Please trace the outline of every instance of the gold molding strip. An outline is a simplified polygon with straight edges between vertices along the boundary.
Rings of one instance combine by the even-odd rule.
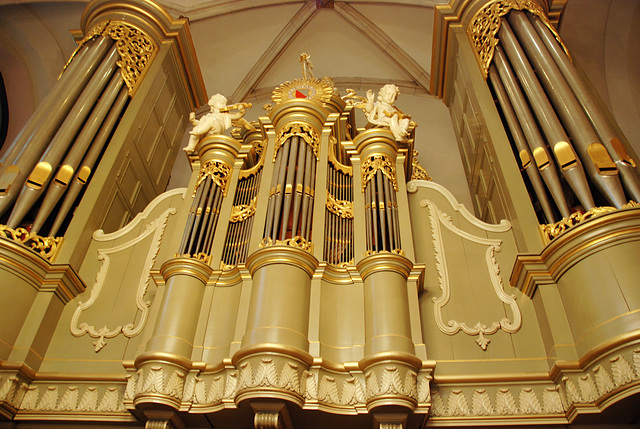
[[[284,245],[293,247],[309,252],[313,252],[313,243],[300,236],[295,236],[295,237],[283,240],[274,240],[270,238],[263,238],[258,247],[261,248],[278,245]]]
[[[640,204],[634,201],[630,201],[620,209],[608,206],[600,207],[595,207],[585,212],[576,212],[567,218],[565,218],[553,224],[540,225],[540,230],[543,236],[545,244],[549,244],[552,240],[571,228],[581,223],[602,215],[608,213],[631,208],[636,208],[640,207]]]
[[[62,237],[42,237],[36,234],[31,233],[24,228],[20,228],[12,229],[5,225],[0,225],[0,237],[13,241],[29,249],[51,263],[56,255],[62,241]]]

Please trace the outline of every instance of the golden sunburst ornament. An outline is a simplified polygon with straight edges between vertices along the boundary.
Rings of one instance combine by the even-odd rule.
[[[331,78],[325,77],[321,79],[315,78],[311,71],[313,67],[309,59],[310,55],[302,53],[300,59],[302,66],[302,73],[303,77],[295,80],[285,82],[274,89],[271,97],[274,104],[278,104],[290,99],[305,99],[323,103],[327,102],[332,98],[334,84]]]

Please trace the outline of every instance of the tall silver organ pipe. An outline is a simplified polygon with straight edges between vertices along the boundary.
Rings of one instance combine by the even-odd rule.
[[[537,71],[537,75],[554,107],[572,140],[573,146],[579,154],[583,165],[592,182],[611,205],[621,208],[626,202],[616,166],[599,139],[561,72],[523,11],[511,11],[508,16],[508,20],[521,43],[530,61]]]
[[[11,205],[18,195],[25,180],[47,148],[56,132],[70,112],[84,88],[104,61],[105,57],[113,45],[113,41],[108,37],[99,37],[95,42],[88,44],[87,52],[74,59],[55,86],[52,92],[35,112],[35,119],[30,120],[24,130],[16,139],[3,158],[3,165],[0,174],[0,216],[9,210]]]

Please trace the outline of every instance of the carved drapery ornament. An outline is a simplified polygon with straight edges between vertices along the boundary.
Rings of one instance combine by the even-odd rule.
[[[204,164],[201,169],[199,175],[198,180],[195,186],[193,196],[194,196],[201,183],[205,181],[207,177],[210,177],[213,181],[223,192],[226,197],[227,193],[231,172],[231,168],[229,166],[222,162],[214,160],[215,161],[210,161]]]
[[[116,48],[120,56],[120,61],[116,62],[120,68],[123,79],[128,88],[130,97],[134,94],[140,77],[151,62],[158,49],[155,43],[145,32],[129,23],[125,23],[120,21],[103,21],[98,24],[79,42],[78,46],[71,56],[65,67],[69,65],[77,53],[85,43],[94,38],[102,35],[110,37],[116,42]]]
[[[555,29],[551,24],[542,7],[535,0],[495,0],[488,3],[476,13],[470,22],[467,28],[467,34],[470,40],[485,79],[487,78],[489,67],[493,57],[495,48],[499,41],[496,36],[500,28],[501,21],[501,17],[505,15],[511,10],[526,10],[539,17],[554,35],[569,57],[569,54],[559,35]]]
[[[308,125],[303,123],[292,123],[280,130],[276,138],[273,160],[274,163],[275,161],[279,150],[288,138],[295,136],[302,138],[312,149],[317,161],[318,159],[318,153],[320,141],[320,137],[317,131]]]
[[[433,180],[428,174],[424,168],[420,164],[418,160],[418,151],[414,150],[412,160],[412,171],[411,180],[422,180],[431,181]]]
[[[327,201],[326,206],[329,211],[343,218],[353,219],[353,202],[346,200],[338,200],[329,192],[327,192]]]
[[[362,179],[362,191],[364,192],[368,183],[376,174],[379,169],[385,175],[391,182],[395,191],[397,191],[396,169],[394,163],[385,155],[376,154],[369,157],[363,162],[361,167]]]
[[[42,237],[35,234],[31,233],[24,228],[20,228],[12,229],[5,225],[0,225],[0,237],[16,242],[28,248],[37,254],[50,262],[52,262],[62,240],[62,237],[52,238],[54,237]]]
[[[241,222],[251,217],[255,214],[257,206],[257,196],[253,197],[249,204],[244,204],[236,206],[233,206],[231,216],[229,222],[232,223]]]
[[[565,231],[580,223],[611,212],[620,210],[614,207],[605,206],[603,207],[595,207],[583,213],[581,212],[576,212],[567,218],[564,218],[560,221],[553,224],[541,225],[540,228],[546,243],[548,243],[552,240],[557,237]],[[623,209],[636,208],[640,207],[640,204],[634,201],[630,201],[621,208]]]

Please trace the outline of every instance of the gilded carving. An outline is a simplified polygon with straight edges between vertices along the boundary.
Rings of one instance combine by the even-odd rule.
[[[441,211],[432,201],[424,200],[419,204],[429,209],[429,217],[432,233],[432,239],[440,287],[442,291],[442,296],[432,298],[434,303],[434,317],[439,330],[448,335],[454,335],[460,331],[468,335],[478,336],[476,343],[485,351],[490,341],[486,336],[496,333],[500,329],[507,333],[515,333],[521,328],[522,316],[514,295],[510,295],[505,292],[502,278],[500,274],[500,268],[495,257],[495,253],[500,251],[501,240],[484,238],[472,235],[454,226],[450,216]],[[488,326],[479,321],[471,328],[466,323],[451,319],[444,323],[442,308],[449,302],[451,290],[448,269],[440,224],[453,233],[466,240],[486,246],[485,257],[486,266],[490,277],[494,292],[498,299],[511,308],[513,319],[503,318],[499,321],[494,321]],[[510,230],[510,226],[504,230]]]
[[[239,367],[239,372],[238,391],[256,388],[275,388],[289,391],[302,396],[303,395],[300,382],[299,365],[287,360],[278,363],[272,358],[263,358],[259,360],[255,373],[251,361],[242,362]],[[283,364],[279,372],[277,366]]]
[[[581,212],[575,212],[567,218],[564,218],[560,221],[553,224],[541,225],[541,231],[547,243],[549,242],[567,230],[581,223],[599,216],[619,210],[619,209],[613,207],[605,206],[603,207],[595,207],[583,213]],[[640,204],[630,200],[629,203],[625,204],[621,209],[635,208],[640,207]]]
[[[519,400],[520,404],[520,412],[526,414],[539,414],[543,411],[537,396],[531,387],[525,387],[521,389]]]
[[[58,408],[62,411],[72,411],[76,409],[78,403],[79,391],[78,386],[69,386],[63,396],[58,405]]]
[[[307,252],[311,252],[313,248],[312,242],[308,241],[304,238],[299,236],[295,236],[295,237],[283,240],[274,240],[270,238],[263,238],[259,245],[259,249],[260,248],[277,245],[284,245],[298,248]]]
[[[621,355],[617,355],[610,359],[611,363],[611,369],[613,376],[613,381],[615,386],[618,387],[630,383],[634,378],[634,374],[632,369],[628,362]]]
[[[543,412],[547,414],[560,414],[564,413],[564,409],[558,386],[552,387],[545,387],[542,395],[543,399]]]
[[[142,331],[146,323],[151,302],[145,299],[151,277],[150,271],[155,263],[156,259],[169,216],[177,212],[176,208],[170,208],[153,221],[146,225],[142,233],[138,236],[127,242],[115,247],[98,250],[98,260],[102,262],[88,300],[84,302],[79,302],[71,320],[70,327],[71,333],[78,338],[86,334],[98,339],[93,343],[95,352],[99,352],[106,344],[105,339],[113,338],[121,333],[128,338],[134,337]],[[146,238],[152,237],[147,253],[147,257],[143,266],[140,270],[141,275],[139,279],[136,297],[136,312],[132,322],[117,326],[111,329],[105,324],[102,328],[98,329],[86,322],[79,323],[82,313],[91,307],[97,300],[104,286],[111,261],[110,255],[120,252],[135,246]],[[94,235],[94,239],[101,239],[98,235]]]
[[[223,192],[225,197],[227,194],[228,187],[231,174],[231,168],[226,164],[216,160],[214,160],[206,163],[202,166],[194,190],[193,196],[194,196],[199,186],[209,177]]]
[[[489,66],[492,60],[495,49],[499,41],[496,36],[500,28],[501,21],[501,17],[505,15],[511,10],[527,10],[539,17],[552,32],[567,54],[568,53],[557,32],[549,21],[540,5],[535,0],[493,0],[487,4],[477,12],[471,20],[467,28],[467,33],[473,46],[485,80],[488,73]]]
[[[257,195],[251,199],[249,204],[244,205],[233,206],[231,216],[229,222],[234,223],[243,221],[251,217],[255,214],[257,206]]]
[[[446,411],[443,399],[439,391],[432,391],[431,394],[432,401],[432,405],[429,411],[430,415],[435,416],[444,416],[446,413]]]
[[[408,396],[415,399],[417,395],[417,389],[416,385],[417,375],[413,370],[406,370],[403,381],[398,365],[385,366],[379,375],[380,368],[376,368],[365,372],[365,378],[367,401],[377,396],[395,394],[404,396]]]
[[[418,151],[414,150],[412,158],[412,169],[411,180],[422,180],[431,181],[433,180],[428,174],[424,168],[420,164],[418,160]]]
[[[464,416],[469,414],[470,412],[467,399],[462,390],[458,389],[453,389],[449,395],[448,401],[447,414],[451,416]]]
[[[103,21],[94,27],[81,41],[71,57],[65,68],[69,65],[77,53],[84,44],[95,37],[102,35],[110,37],[116,42],[116,47],[121,59],[116,63],[120,68],[123,79],[129,90],[129,93],[132,97],[136,89],[138,81],[151,62],[158,49],[154,41],[142,30],[128,23],[117,21]]]
[[[512,394],[508,388],[499,388],[496,394],[496,404],[495,408],[497,413],[503,415],[510,415],[517,414],[518,411],[517,406]]]
[[[598,397],[598,393],[597,388],[590,374],[586,374],[578,378],[578,385],[583,397],[585,402],[590,403],[596,401]]]
[[[295,136],[302,138],[312,149],[317,161],[320,142],[320,136],[316,130],[310,126],[304,123],[299,123],[298,122],[289,124],[281,129],[276,136],[275,142],[273,162],[275,162],[278,152],[288,138]]]
[[[50,262],[52,262],[57,252],[62,240],[62,237],[55,238],[49,237],[41,237],[36,234],[31,233],[24,228],[20,228],[12,229],[5,225],[0,225],[0,237],[13,241],[29,249]]]
[[[327,190],[327,201],[326,206],[328,211],[342,218],[353,219],[353,202],[346,200],[338,200]]]
[[[305,370],[304,374],[306,378],[305,383],[305,390],[304,395],[306,399],[311,400],[318,400],[318,393],[317,376],[316,372]]]
[[[593,369],[594,374],[597,388],[600,395],[601,396],[613,390],[615,387],[610,375],[605,368],[601,365],[596,365]]]
[[[490,415],[494,413],[489,396],[486,389],[476,389],[473,394],[472,399],[472,410],[473,414],[478,415]]]
[[[368,183],[376,174],[379,169],[389,180],[392,184],[395,191],[397,191],[396,169],[394,164],[387,156],[379,154],[375,154],[364,160],[361,166],[362,184],[362,191],[364,192]]]

